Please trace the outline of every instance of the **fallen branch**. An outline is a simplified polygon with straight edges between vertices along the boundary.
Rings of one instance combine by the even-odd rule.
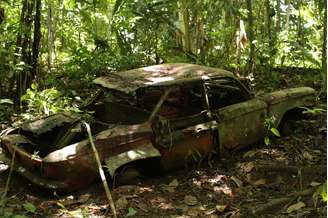
[[[105,174],[102,168],[101,162],[99,156],[99,154],[95,146],[92,136],[90,127],[88,123],[84,122],[83,122],[86,127],[90,142],[93,150],[98,167],[99,172],[106,194],[109,204],[113,213],[113,217],[116,218],[117,218],[117,214],[116,210],[112,197],[108,184],[106,179]]]
[[[309,167],[299,166],[293,166],[279,165],[275,165],[267,164],[265,165],[258,165],[254,168],[259,171],[264,171],[266,172],[271,171],[286,172],[296,174],[300,173],[305,174],[325,174],[326,170],[326,167],[324,166],[313,166]]]
[[[315,188],[311,188],[302,191],[293,193],[289,195],[286,197],[269,200],[271,201],[253,210],[252,213],[255,215],[259,215],[264,214],[271,210],[278,208],[283,208],[281,207],[287,204],[288,204],[293,201],[297,198],[301,196],[308,196],[313,194],[316,189]]]
[[[158,112],[161,108],[162,105],[167,98],[170,93],[172,89],[173,88],[168,88],[161,97],[160,99],[157,103],[151,114],[148,119],[148,121],[150,124]]]

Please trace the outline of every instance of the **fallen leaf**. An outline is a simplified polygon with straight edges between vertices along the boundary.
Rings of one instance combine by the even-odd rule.
[[[234,176],[232,176],[231,179],[232,180],[235,182],[238,187],[242,187],[243,186],[243,182],[241,180]]]
[[[92,196],[89,194],[84,194],[80,196],[78,200],[79,203],[84,203],[89,200],[89,198]]]
[[[251,172],[255,166],[254,167],[254,163],[250,162],[246,164],[242,167],[244,172],[247,173]]]
[[[266,184],[266,180],[264,179],[260,179],[254,182],[255,187],[256,186],[265,185]]]
[[[138,204],[138,208],[143,211],[147,213],[150,211],[147,209],[147,205],[145,203],[139,202]]]
[[[215,213],[216,212],[218,211],[215,209],[211,209],[207,211],[206,210],[205,215],[207,215],[207,216]]]
[[[195,207],[191,208],[190,208],[187,213],[189,216],[193,217],[197,217],[199,215],[200,211]]]
[[[168,186],[173,187],[177,187],[179,184],[178,180],[176,179],[175,179],[171,181]]]
[[[190,208],[186,205],[184,204],[180,205],[179,204],[176,208],[179,210],[180,210],[184,213]]]
[[[66,198],[59,200],[60,202],[61,203],[66,206],[71,205],[77,203],[77,200],[73,198],[75,197],[71,195],[69,196],[66,197]]]
[[[209,190],[213,190],[213,185],[212,185],[208,183],[204,183],[200,186],[203,188]]]
[[[303,202],[301,202],[301,201],[297,203],[292,205],[287,208],[287,213],[292,213],[290,212],[296,211],[306,206]]]
[[[247,152],[242,156],[245,158],[249,157],[250,158],[254,156],[257,152],[254,150],[252,150]]]
[[[174,193],[175,191],[175,187],[168,186],[164,186],[161,188],[165,191],[169,191],[167,192]]]
[[[224,212],[227,207],[227,205],[217,205],[216,207],[216,211],[220,212],[220,213]]]
[[[25,210],[31,213],[35,213],[36,211],[36,206],[35,208],[34,204],[30,203],[25,203],[22,205]]]
[[[69,211],[68,213],[70,217],[83,217],[87,215],[84,215],[84,211],[80,210],[82,209],[76,209],[78,210]]]
[[[118,199],[115,203],[115,205],[118,210],[123,209],[125,209],[127,207],[128,203],[127,199],[124,197],[122,197]]]
[[[308,160],[313,160],[314,158],[315,157],[308,152],[309,151],[304,151],[303,153],[303,157]]]
[[[311,184],[309,185],[313,187],[321,185],[321,183],[313,181],[314,182],[309,183]]]
[[[184,203],[188,205],[189,206],[193,206],[197,204],[198,202],[198,201],[195,197],[190,195],[186,195],[184,198]]]
[[[126,217],[130,217],[135,215],[137,212],[134,208],[130,207],[128,208],[128,212],[126,216]]]
[[[0,173],[1,173],[7,170],[8,168],[9,170],[9,166],[0,162]]]

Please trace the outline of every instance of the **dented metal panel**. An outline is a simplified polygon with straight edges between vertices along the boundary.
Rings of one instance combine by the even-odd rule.
[[[36,135],[37,136],[47,132],[50,131],[56,127],[60,127],[64,125],[66,123],[71,123],[79,119],[79,118],[76,114],[74,115],[70,113],[67,113],[63,112],[65,113],[60,113],[48,116],[48,117],[23,124],[21,128],[25,131],[30,132]]]
[[[167,170],[180,167],[192,161],[196,162],[201,160],[216,149],[217,145],[214,138],[215,134],[216,122],[211,121],[211,122],[202,123],[192,126],[190,126],[182,130],[178,130],[169,134],[175,135],[179,137],[170,142],[170,135],[166,135],[168,145],[164,146],[158,146],[162,156],[161,161],[162,167]]]
[[[309,106],[313,106],[315,101],[314,89],[307,87],[300,87],[298,88],[294,88],[282,90],[270,93],[259,97],[268,104],[267,113],[267,117],[274,117],[274,126],[277,128],[283,116],[288,110],[299,107]]]
[[[300,98],[304,96],[309,96],[314,95],[315,90],[309,87],[299,87],[297,88],[293,88],[281,90],[266,94],[258,97],[270,105],[273,104],[274,104],[288,100],[288,101],[294,98]]]
[[[160,152],[155,148],[153,146],[151,142],[149,141],[145,141],[144,143],[130,149],[117,155],[111,156],[105,159],[106,166],[111,176],[115,176],[115,171],[120,167],[128,163],[139,160],[148,158],[159,157],[161,156]]]
[[[184,82],[189,82],[193,80],[199,80],[205,76],[209,78],[222,76],[233,77],[233,75],[231,72],[220,69],[196,65],[192,64],[178,63],[172,64],[166,64],[158,65],[136,69],[120,72],[113,72],[106,76],[100,77],[94,80],[93,82],[106,88],[121,91],[127,93],[133,92],[142,87],[160,85],[169,85],[178,84]]]
[[[21,165],[15,159],[14,169],[17,173],[23,176],[28,179],[35,184],[48,189],[61,190],[66,190],[70,188],[69,185],[62,181],[52,181],[38,176],[34,173],[31,172],[31,170]],[[4,162],[5,164],[10,165],[12,160],[4,154],[0,154],[0,160]]]
[[[222,108],[217,111],[218,123],[218,129],[220,149],[223,154],[226,150],[231,150],[236,149],[249,144],[255,142],[264,136],[264,123],[266,116],[266,106],[265,102],[257,99],[253,99],[245,102],[236,104]]]

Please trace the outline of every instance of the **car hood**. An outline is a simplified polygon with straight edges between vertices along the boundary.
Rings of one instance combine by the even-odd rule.
[[[271,104],[275,104],[286,100],[286,99],[295,98],[306,96],[314,95],[315,91],[313,88],[307,87],[297,87],[299,88],[294,88],[284,89],[282,90],[269,93],[259,96],[258,97],[262,100],[271,105]]]
[[[97,149],[101,156],[105,157],[111,155],[115,155],[131,148],[130,144],[134,142],[146,139],[151,139],[153,135],[151,126],[147,123],[142,124],[132,125],[118,125],[113,128],[102,131],[97,134],[93,137]],[[55,162],[70,160],[82,155],[87,155],[92,152],[89,139],[85,139],[85,140],[66,146],[63,148],[52,152],[42,159],[43,161],[48,163]]]

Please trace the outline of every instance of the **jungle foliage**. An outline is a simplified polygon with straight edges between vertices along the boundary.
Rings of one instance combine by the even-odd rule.
[[[87,86],[94,77],[115,71],[168,62],[186,62],[202,64],[231,70],[241,75],[265,74],[272,69],[290,68],[295,69],[303,68],[315,70],[322,73],[324,84],[326,76],[326,15],[326,0],[264,0],[234,0],[230,1],[198,0],[181,0],[177,1],[169,0],[49,0],[44,1],[38,0],[1,0],[0,5],[0,86],[1,98],[10,98],[20,107],[22,97],[34,82],[42,89],[55,87],[73,97],[76,89]]]

